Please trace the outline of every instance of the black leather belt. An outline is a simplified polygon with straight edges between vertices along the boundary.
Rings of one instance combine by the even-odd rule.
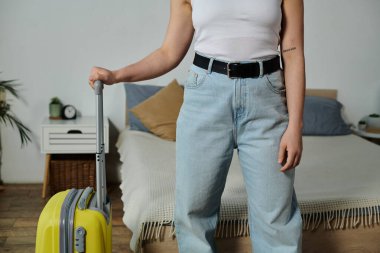
[[[275,56],[275,57],[269,60],[258,62],[245,63],[233,62],[225,62],[214,60],[211,67],[211,71],[227,75],[230,78],[252,78],[261,76],[274,72],[280,68],[280,60],[279,56]],[[208,70],[210,61],[211,59],[207,57],[200,55],[196,53],[194,59],[193,64],[204,69]]]

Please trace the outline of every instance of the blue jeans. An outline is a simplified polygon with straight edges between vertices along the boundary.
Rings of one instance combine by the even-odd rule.
[[[219,214],[221,199],[234,148],[237,148],[239,160],[243,175],[248,196],[248,203],[250,234],[253,249],[255,253],[301,253],[302,223],[300,211],[293,186],[294,182],[295,170],[280,171],[281,165],[277,162],[280,140],[289,122],[285,91],[283,69],[255,78],[246,78],[230,79],[226,75],[213,72],[191,65],[187,80],[184,85],[184,101],[177,120],[176,139],[176,193],[175,216],[176,235],[180,253],[216,253],[214,236]]]

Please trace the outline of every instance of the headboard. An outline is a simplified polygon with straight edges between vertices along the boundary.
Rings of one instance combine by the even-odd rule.
[[[310,96],[318,96],[330,98],[335,99],[337,99],[337,90],[335,89],[306,89],[305,94],[305,95]],[[127,102],[125,108],[126,108],[125,119],[125,124],[128,125],[128,113]]]
[[[309,96],[318,96],[330,98],[335,99],[337,99],[337,90],[335,89],[306,89],[306,95]]]

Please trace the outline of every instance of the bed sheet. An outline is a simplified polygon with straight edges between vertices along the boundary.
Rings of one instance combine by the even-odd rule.
[[[354,227],[361,223],[368,224],[379,223],[380,189],[380,146],[367,141],[354,134],[341,136],[303,136],[303,151],[301,163],[296,168],[295,188],[304,222],[304,229],[316,229],[323,221],[326,229],[336,228]],[[117,145],[122,163],[121,172],[122,182],[120,186],[124,205],[124,213],[123,221],[133,232],[131,243],[131,249],[137,249],[142,240],[158,238],[162,225],[172,225],[174,204],[175,166],[175,142],[164,140],[150,133],[133,130],[127,128],[120,133]],[[249,234],[247,219],[246,193],[240,168],[237,150],[235,149],[222,199],[218,236],[240,236]],[[234,232],[230,230],[233,226]]]

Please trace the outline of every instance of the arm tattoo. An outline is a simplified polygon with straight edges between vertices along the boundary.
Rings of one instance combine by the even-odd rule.
[[[296,47],[294,47],[287,49],[283,50],[283,53],[291,51],[296,49]]]

